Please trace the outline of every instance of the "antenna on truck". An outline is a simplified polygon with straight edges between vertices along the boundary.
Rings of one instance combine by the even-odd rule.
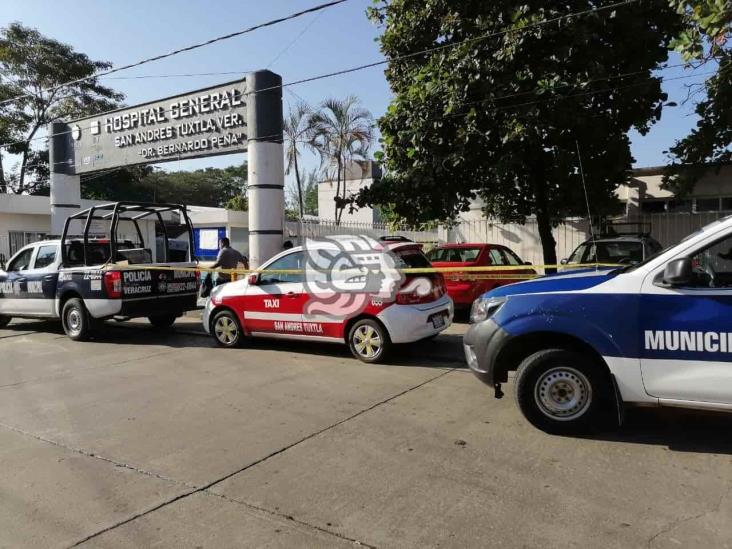
[[[581,156],[580,148],[578,140],[575,140],[576,145],[579,164],[579,168],[581,177],[586,205],[588,217],[590,236],[591,240],[595,243],[595,237],[590,208],[589,201],[583,167]]]

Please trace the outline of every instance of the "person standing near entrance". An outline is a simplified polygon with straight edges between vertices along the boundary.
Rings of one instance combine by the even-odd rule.
[[[230,240],[226,237],[220,238],[220,249],[216,261],[212,267],[213,269],[220,268],[224,271],[216,273],[215,285],[223,284],[231,281],[231,275],[225,270],[234,269],[241,263],[245,269],[249,269],[249,265],[248,258],[235,249],[230,246]]]

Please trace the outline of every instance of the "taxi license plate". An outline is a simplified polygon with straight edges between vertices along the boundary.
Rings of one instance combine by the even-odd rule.
[[[431,316],[430,319],[435,329],[440,328],[445,326],[445,317],[443,313],[438,313]]]

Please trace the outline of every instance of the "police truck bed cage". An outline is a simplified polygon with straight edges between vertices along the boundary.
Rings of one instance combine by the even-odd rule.
[[[90,266],[90,243],[99,251],[101,245],[109,245],[109,253],[102,263],[124,260],[134,263],[150,262],[152,255],[149,249],[136,249],[128,242],[118,243],[117,238],[117,228],[120,219],[132,222],[140,242],[144,245],[144,238],[137,221],[153,215],[160,224],[164,241],[164,262],[171,262],[168,230],[162,214],[168,212],[178,212],[184,222],[188,234],[189,260],[193,261],[193,230],[185,205],[124,201],[97,205],[69,216],[66,220],[61,238],[61,254],[63,267],[69,265],[68,251],[73,243],[82,247],[80,242],[72,237],[76,236],[83,238],[83,266]],[[100,237],[89,235],[94,220],[110,220],[108,242]],[[79,235],[69,235],[70,223],[75,220],[85,220],[83,233]],[[81,262],[81,256],[73,262],[78,266]],[[92,264],[99,264],[101,261],[93,261]],[[149,260],[146,254],[150,254]]]
[[[596,238],[609,238],[623,236],[648,237],[651,233],[651,223],[635,222],[614,222],[610,221],[600,226],[598,231],[596,226]]]

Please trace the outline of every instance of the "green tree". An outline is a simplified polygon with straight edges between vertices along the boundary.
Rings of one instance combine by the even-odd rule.
[[[697,0],[693,2],[682,0],[671,0],[671,5],[684,17],[685,27],[672,44],[685,60],[695,65],[714,65],[718,67],[717,72],[704,83],[704,98],[696,104],[695,111],[699,118],[697,125],[686,137],[677,141],[669,150],[673,162],[664,178],[665,186],[680,194],[690,191],[707,168],[707,164],[720,165],[732,162],[732,75],[732,44],[729,40],[732,35],[732,12],[728,0]]]
[[[52,121],[73,118],[98,113],[115,108],[123,98],[122,94],[100,84],[95,78],[60,88],[62,83],[88,77],[113,65],[107,61],[92,61],[87,55],[77,52],[69,45],[44,36],[36,30],[17,23],[13,23],[0,30],[0,99],[25,96],[0,107],[0,134],[5,142],[15,142],[4,151],[0,149],[0,166],[3,153],[20,156],[17,165],[7,172],[0,167],[0,190],[18,193],[32,192],[47,179],[48,167],[47,151],[36,150],[32,146],[39,131]]]
[[[342,100],[332,98],[324,101],[317,112],[312,114],[311,119],[313,136],[312,143],[320,156],[325,175],[335,178],[337,182],[334,204],[334,218],[336,225],[340,223],[343,211],[350,201],[346,194],[346,172],[349,161],[360,159],[367,159],[369,149],[373,141],[373,117],[369,111],[359,106],[359,100],[354,95]]]
[[[648,0],[545,24],[540,22],[611,4],[612,0],[574,0],[558,3],[535,0],[431,0],[395,0],[379,3],[369,11],[372,18],[382,25],[381,49],[391,61],[385,73],[395,96],[380,124],[384,150],[385,178],[359,197],[359,204],[390,204],[395,214],[411,222],[450,219],[466,209],[477,195],[485,200],[485,214],[503,221],[524,222],[529,215],[536,218],[546,264],[557,263],[552,229],[566,216],[586,214],[577,150],[579,146],[594,215],[611,212],[618,205],[613,191],[629,177],[632,161],[627,132],[634,127],[644,134],[659,116],[666,97],[652,71],[667,57],[670,41],[678,32],[679,17],[664,0]]]
[[[86,180],[82,180],[82,193],[85,198],[103,200],[137,200],[154,202],[179,203],[190,205],[218,207],[228,207],[232,209],[246,209],[247,173],[247,165],[222,168],[208,168],[187,172],[183,171],[169,172],[154,170],[150,167],[134,167],[96,176],[92,175]]]
[[[283,122],[283,130],[286,165],[285,173],[289,174],[294,171],[297,193],[297,209],[301,219],[304,213],[303,190],[299,165],[302,148],[313,149],[313,136],[312,109],[304,102],[299,102],[290,110],[288,115]]]
[[[306,176],[304,188],[304,214],[316,216],[318,215],[318,192],[319,174],[317,170],[312,170]]]

